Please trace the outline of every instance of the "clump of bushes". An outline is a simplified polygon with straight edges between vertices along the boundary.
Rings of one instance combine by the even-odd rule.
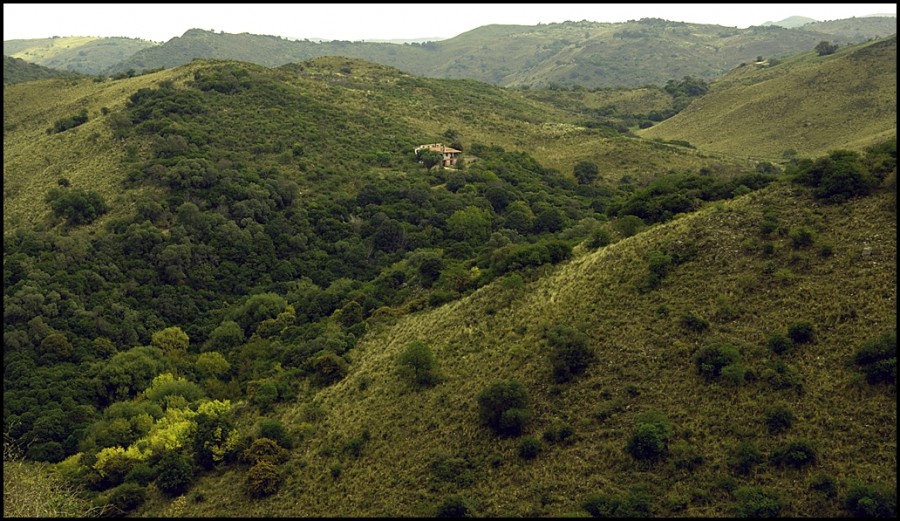
[[[473,512],[469,502],[462,498],[457,496],[453,496],[444,500],[442,503],[437,506],[435,513],[435,517],[442,518],[455,518],[472,517]]]
[[[173,452],[163,456],[158,465],[158,469],[156,481],[157,487],[165,493],[171,496],[176,496],[187,490],[193,480],[194,476],[193,464],[189,458],[177,452]]]
[[[526,389],[516,380],[496,382],[481,392],[478,397],[479,415],[481,421],[499,435],[506,436],[517,436],[521,434],[532,416],[528,408],[529,400]]]
[[[817,454],[815,449],[811,443],[805,440],[796,440],[779,445],[772,451],[771,458],[774,463],[780,466],[787,465],[799,469],[816,463],[817,458]]]
[[[656,411],[650,411],[638,415],[635,419],[635,426],[626,448],[628,453],[637,460],[643,462],[653,462],[665,457],[668,452],[668,443],[672,428],[671,424],[663,413]]]
[[[768,428],[769,434],[777,434],[785,431],[792,425],[794,418],[793,413],[786,407],[782,405],[773,405],[766,408],[764,412],[765,422]]]
[[[699,350],[695,356],[695,361],[699,374],[703,376],[708,380],[712,380],[720,378],[724,368],[732,365],[739,364],[740,358],[740,354],[737,347],[730,344],[723,343],[721,344],[710,344],[703,347]]]
[[[748,475],[752,471],[754,467],[764,462],[763,454],[759,450],[752,442],[746,440],[741,442],[729,449],[726,461],[729,467],[741,475]]]
[[[88,113],[86,109],[82,109],[77,115],[71,116],[57,120],[51,128],[47,129],[47,134],[60,133],[88,122]]]
[[[813,324],[808,321],[799,321],[790,325],[787,332],[791,340],[796,344],[810,343],[814,341],[815,337]]]
[[[285,449],[291,449],[293,445],[293,442],[283,426],[282,422],[276,419],[266,419],[260,424],[259,433],[259,437],[272,440]]]
[[[551,361],[554,380],[558,383],[570,381],[574,376],[582,374],[595,359],[595,354],[587,345],[587,336],[573,327],[558,325],[547,331],[546,335],[551,349]]]
[[[250,497],[259,498],[271,495],[277,492],[283,480],[283,476],[275,464],[270,461],[264,460],[257,463],[249,469],[246,480],[246,487]]]
[[[108,207],[102,196],[94,191],[88,191],[78,188],[54,188],[47,194],[46,201],[50,206],[55,216],[66,220],[68,225],[79,225],[91,223],[98,217],[108,212]]]
[[[747,486],[737,488],[733,493],[736,501],[734,506],[734,510],[737,517],[746,518],[774,518],[778,516],[784,506],[782,501],[776,493],[772,491],[758,487]]]
[[[617,495],[599,494],[591,496],[582,504],[582,508],[588,512],[591,516],[604,518],[611,517],[623,518],[636,517],[649,517],[652,498],[643,485],[636,485],[627,493],[623,495]]]
[[[767,343],[768,347],[776,354],[783,354],[793,350],[794,344],[791,338],[779,332],[775,332],[769,337]]]
[[[870,384],[887,383],[896,385],[896,355],[897,349],[896,332],[892,331],[884,333],[877,338],[865,342],[855,355],[854,361],[866,374],[867,380]]]
[[[520,458],[527,460],[536,458],[542,449],[541,442],[536,438],[532,436],[526,436],[520,442],[518,448],[518,454]]]
[[[854,483],[849,489],[844,501],[844,508],[852,515],[856,517],[896,518],[896,505],[897,497],[896,488],[884,483],[870,484]]]

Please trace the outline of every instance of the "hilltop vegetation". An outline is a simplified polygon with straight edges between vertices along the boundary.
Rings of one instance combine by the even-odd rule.
[[[7,85],[4,98],[4,434],[29,461],[3,461],[18,476],[31,477],[17,491],[36,502],[9,504],[24,515],[30,506],[61,505],[61,511],[156,517],[233,516],[793,516],[896,515],[896,137],[841,151],[836,140],[825,154],[763,161],[719,154],[679,139],[649,141],[631,133],[640,121],[684,117],[717,87],[696,78],[671,79],[661,88],[509,90],[471,80],[424,78],[349,57],[323,57],[273,68],[231,60],[204,60],[135,77],[62,79]],[[460,168],[430,168],[414,152],[416,145],[439,142],[464,151]],[[853,59],[881,64],[881,49],[874,43]],[[814,63],[821,69],[844,57],[839,54]]]
[[[119,63],[126,60],[139,51],[157,45],[156,43],[136,38],[112,37],[87,37],[72,36],[37,39],[17,40],[7,40],[3,42],[5,56],[10,56],[53,69],[76,72],[91,75],[100,74]]]
[[[671,140],[685,140],[705,150],[772,159],[822,155],[832,148],[851,148],[859,150],[896,133],[896,36],[841,49],[833,55],[821,56],[812,51],[774,62],[767,61],[744,64],[712,84],[709,93],[675,116],[638,133],[644,137]]]
[[[792,29],[775,26],[751,27],[746,29],[668,21],[649,17],[616,24],[579,21],[528,26],[512,25],[487,25],[442,41],[403,44],[339,41],[318,42],[289,40],[276,36],[225,33],[193,29],[162,44],[124,39],[53,39],[4,42],[4,52],[46,66],[112,76],[178,66],[197,58],[232,59],[272,67],[327,56],[340,56],[384,64],[418,76],[469,79],[501,86],[542,88],[579,85],[585,88],[663,86],[669,79],[690,76],[710,81],[741,63],[759,56],[781,57],[808,50],[824,39],[841,46],[896,34],[896,18],[874,17],[818,23]],[[114,62],[111,50],[124,55]]]

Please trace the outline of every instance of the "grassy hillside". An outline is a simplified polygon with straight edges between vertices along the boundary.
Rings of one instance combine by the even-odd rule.
[[[108,68],[125,60],[141,50],[158,45],[154,42],[135,38],[113,37],[78,37],[72,36],[40,39],[14,40],[4,41],[4,55],[11,56],[54,69],[79,72],[86,74],[100,74]]]
[[[647,140],[600,121],[600,114],[667,108],[657,89],[523,92],[469,80],[420,78],[387,66],[344,57],[323,57],[273,68],[230,60],[204,60],[131,78],[44,80],[4,86],[4,433],[26,450],[20,476],[56,476],[86,489],[91,508],[138,516],[425,516],[468,513],[480,516],[644,515],[667,516],[842,516],[879,504],[891,517],[889,497],[896,494],[896,336],[896,292],[896,141],[872,149],[779,163],[694,148],[682,141]],[[528,398],[484,425],[479,416],[484,392],[501,379],[518,381]],[[440,141],[463,151],[462,168],[439,168],[439,157],[414,154],[415,146]],[[59,489],[53,480],[18,489],[49,505]],[[826,71],[839,55],[821,61],[799,56]],[[863,346],[869,374],[855,363]],[[496,398],[517,398],[512,385]]]
[[[835,54],[822,56],[812,51],[787,58],[774,65],[770,62],[750,63],[736,69],[713,84],[708,94],[693,103],[682,113],[638,133],[644,137],[685,140],[703,150],[739,155],[772,158],[820,155],[835,147],[860,149],[896,133],[896,36],[872,42],[839,49]]]
[[[692,24],[647,18],[641,20],[615,24],[580,21],[531,26],[493,25],[481,27],[443,41],[404,45],[341,41],[325,42],[291,41],[271,36],[218,33],[194,29],[157,47],[144,49],[108,71],[113,74],[181,65],[195,58],[235,59],[270,66],[306,60],[314,57],[335,55],[362,59],[391,66],[421,76],[441,78],[465,78],[503,86],[522,86],[581,85],[587,87],[634,87],[665,84],[668,80],[691,76],[712,79],[757,56],[784,56],[810,49],[824,39],[842,44],[863,41],[883,32],[882,19],[859,19],[852,35],[776,27],[729,28],[715,25]],[[874,33],[865,29],[872,24],[879,24]]]
[[[577,161],[595,161],[605,182],[616,183],[625,176],[640,184],[669,171],[696,171],[709,163],[725,175],[749,168],[746,160],[710,157],[689,148],[657,144],[627,137],[609,129],[581,127],[584,118],[529,99],[522,94],[468,80],[438,80],[418,78],[387,67],[341,58],[323,58],[266,73],[262,67],[251,67],[261,77],[278,78],[301,96],[313,96],[344,114],[337,119],[351,121],[365,117],[405,125],[405,130],[386,146],[402,148],[401,143],[415,144],[445,140],[444,133],[453,129],[464,146],[481,143],[529,153],[546,166],[569,178]],[[131,78],[96,82],[90,79],[40,82],[8,86],[4,100],[5,155],[4,178],[4,230],[6,234],[20,226],[37,227],[50,213],[43,199],[63,176],[75,186],[91,186],[114,201],[110,216],[125,215],[134,208],[117,185],[126,175],[120,165],[124,152],[108,125],[113,113],[125,106],[128,97],[141,88],[150,88],[164,81],[185,82],[203,65],[199,63]],[[55,122],[84,110],[88,111],[88,122],[67,132],[47,134]],[[330,140],[320,137],[309,149],[309,162],[326,161]],[[357,132],[348,137],[356,147],[374,148],[367,129],[355,127]],[[57,101],[50,106],[43,101],[50,97]],[[277,165],[276,153],[267,159]],[[357,163],[360,167],[370,169],[368,162]]]
[[[353,516],[431,516],[446,498],[461,496],[478,516],[558,516],[581,512],[581,505],[594,494],[625,497],[637,485],[649,494],[649,514],[655,516],[728,517],[736,513],[735,489],[758,486],[777,495],[781,517],[838,516],[843,514],[840,499],[854,482],[893,482],[896,466],[896,392],[864,383],[851,360],[863,342],[896,325],[896,214],[885,195],[852,201],[845,206],[817,206],[803,190],[781,185],[683,218],[577,258],[518,287],[497,282],[460,301],[404,317],[367,335],[353,353],[352,369],[345,380],[316,394],[300,393],[299,403],[280,406],[275,414],[299,440],[284,468],[286,479],[279,493],[263,500],[247,501],[241,491],[246,471],[232,468],[200,479],[184,500],[170,502],[153,496],[137,515]],[[498,438],[478,422],[476,397],[492,382],[515,378],[527,387],[534,417],[526,433],[536,437],[565,425],[575,432],[569,443],[542,441],[543,451],[532,461],[517,456],[519,440]],[[599,359],[583,376],[568,384],[552,384],[545,331],[556,324],[580,329]],[[624,451],[639,413],[661,411],[674,426],[668,459],[643,467]],[[692,358],[702,346],[724,342],[737,346],[749,379],[737,386],[702,379]],[[430,345],[444,379],[434,387],[418,391],[397,374],[399,354],[415,340]],[[671,271],[659,288],[645,293],[636,289],[647,272],[647,257],[653,250],[689,252],[688,260]],[[778,356],[766,347],[767,338],[801,320],[814,324],[815,341]],[[760,250],[762,221],[774,219],[780,231],[806,225],[816,231],[815,246],[797,249],[781,231],[769,239],[776,251],[769,256]],[[797,470],[767,460],[787,441],[803,439],[815,444],[816,464]],[[759,450],[764,459],[748,476],[736,472],[728,462],[729,452],[744,441]],[[787,432],[773,436],[766,430],[765,409],[772,404],[783,404],[796,418]],[[819,474],[833,478],[838,496],[831,498],[809,487]],[[708,321],[709,328],[699,333],[685,327],[683,317],[689,313]],[[832,256],[824,257],[817,252],[825,243],[833,246]],[[251,414],[241,421],[249,425],[258,420]]]
[[[3,78],[4,84],[10,84],[43,79],[55,78],[78,77],[78,73],[62,71],[52,69],[31,63],[21,59],[8,56],[4,56],[4,65]]]

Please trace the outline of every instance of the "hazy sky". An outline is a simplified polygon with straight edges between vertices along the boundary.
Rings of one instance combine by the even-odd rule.
[[[54,36],[122,36],[164,42],[192,28],[238,33],[274,35],[289,38],[316,38],[357,41],[379,39],[449,38],[478,27],[491,24],[535,25],[545,23],[585,20],[616,23],[648,17],[695,23],[702,23],[744,28],[794,16],[803,16],[821,21],[896,12],[896,3],[866,4],[597,4],[458,4],[437,2],[417,4],[344,3],[340,4],[4,4],[3,40],[42,38]]]

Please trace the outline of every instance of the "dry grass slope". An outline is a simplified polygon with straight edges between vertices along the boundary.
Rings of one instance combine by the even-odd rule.
[[[751,64],[740,67],[714,84],[709,94],[697,100],[682,113],[653,127],[639,132],[642,137],[686,140],[703,150],[738,155],[780,160],[791,149],[802,157],[816,157],[836,148],[862,149],[896,134],[896,36],[879,41],[843,48],[833,55],[821,57],[812,51],[790,58],[775,66]]]

